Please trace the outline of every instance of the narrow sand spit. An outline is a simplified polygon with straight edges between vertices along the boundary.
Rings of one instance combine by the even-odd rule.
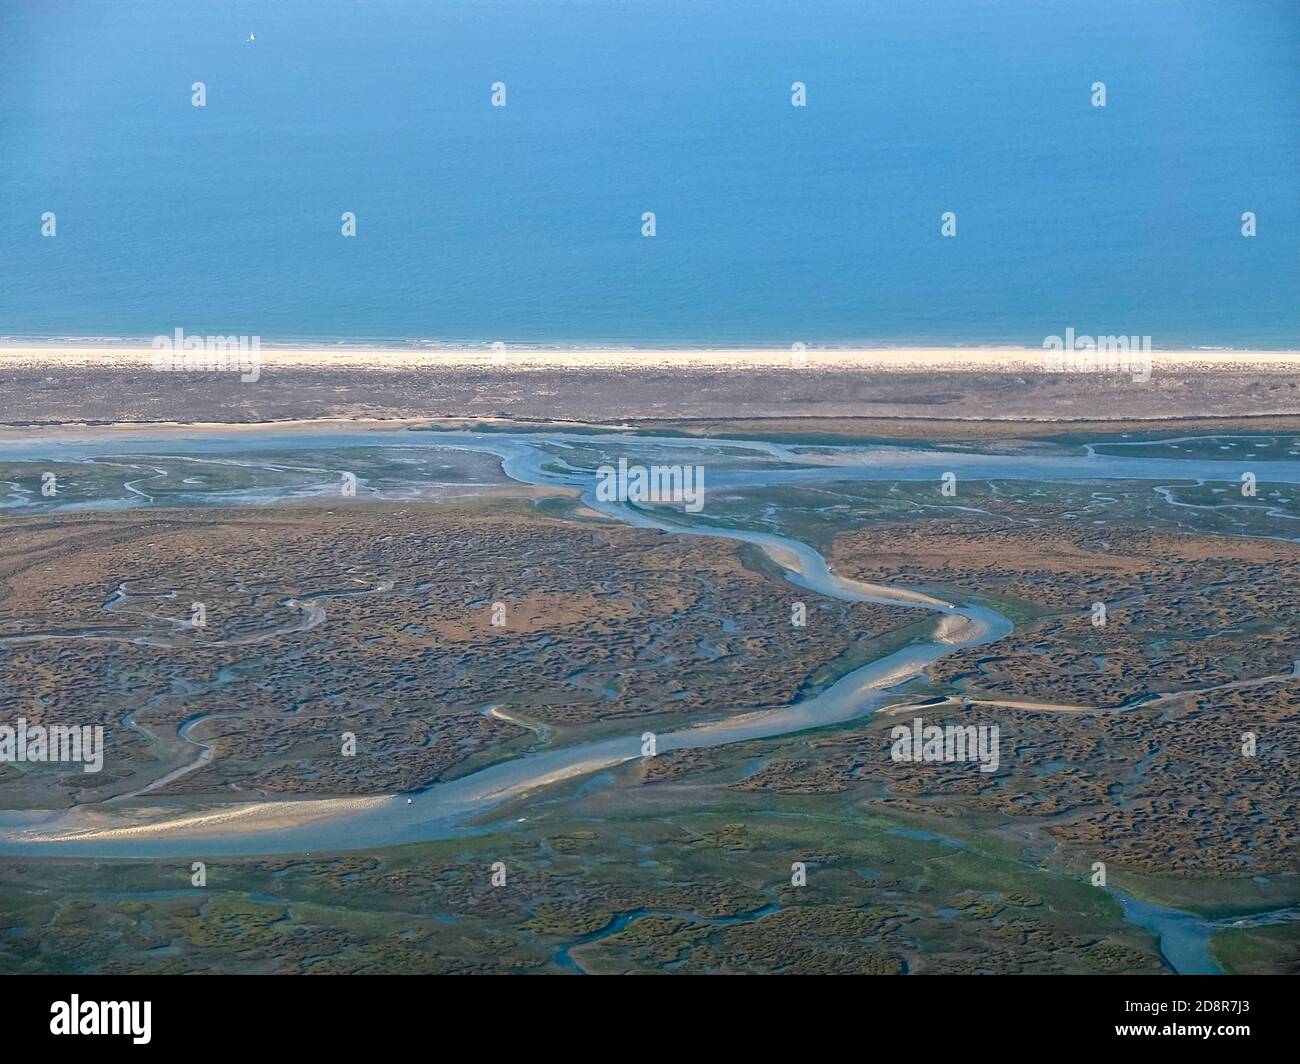
[[[1094,707],[1075,705],[1063,705],[1035,702],[1015,701],[996,699],[970,699],[969,704],[975,706],[994,706],[1036,712],[1061,713],[1066,714],[1089,713],[1098,712]]]
[[[972,699],[950,696],[938,701],[911,701],[889,707],[880,711],[881,715],[887,717],[899,716],[905,713],[927,712],[952,708],[964,709],[976,706],[985,706],[1017,709],[1034,712],[1073,714],[1099,712],[1094,707],[1005,700],[999,699]]]

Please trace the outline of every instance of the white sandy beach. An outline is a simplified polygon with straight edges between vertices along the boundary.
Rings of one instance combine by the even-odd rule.
[[[789,348],[674,349],[506,347],[498,352],[486,347],[374,347],[351,345],[262,345],[258,353],[263,372],[276,369],[362,369],[385,370],[490,368],[545,371],[565,369],[733,369],[754,368],[863,369],[877,372],[947,370],[997,372],[1042,371],[1044,349],[1008,347],[811,348],[796,352]],[[151,365],[154,351],[144,344],[10,342],[0,342],[0,369],[27,367],[98,367],[136,369]],[[1300,351],[1188,350],[1151,351],[1152,367],[1174,370],[1231,369],[1254,372],[1294,372],[1300,365]]]

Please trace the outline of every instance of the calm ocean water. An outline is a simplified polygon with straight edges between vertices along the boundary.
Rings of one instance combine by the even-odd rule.
[[[174,331],[259,334],[267,342],[307,338],[718,345],[863,342],[1038,343],[1072,326],[1082,333],[1149,334],[1155,347],[1194,344],[1300,348],[1300,3],[1212,0],[916,0],[427,0],[114,0],[103,2],[0,0],[0,335],[146,337]],[[939,236],[941,212],[957,212],[957,238]],[[341,212],[357,212],[358,237],[340,236]],[[791,82],[807,83],[807,108],[790,106]],[[508,106],[490,107],[490,84],[506,82]],[[42,212],[57,212],[57,238],[40,236]],[[1258,237],[1242,237],[1240,215],[1257,212]],[[192,82],[207,83],[207,107],[191,107]],[[1090,106],[1092,82],[1106,82],[1107,107]],[[657,236],[641,237],[641,212],[656,212]]]

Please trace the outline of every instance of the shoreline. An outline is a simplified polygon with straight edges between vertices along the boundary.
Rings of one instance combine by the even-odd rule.
[[[263,369],[362,369],[378,371],[430,368],[506,368],[514,370],[683,368],[688,369],[744,369],[869,370],[879,372],[912,372],[944,369],[965,372],[1044,371],[1045,348],[1002,346],[809,347],[801,352],[788,347],[646,348],[599,346],[507,346],[498,351],[486,346],[417,346],[292,343],[283,345],[262,344],[257,353]],[[132,369],[152,366],[153,349],[142,341],[17,341],[0,339],[0,370],[21,367]],[[1175,348],[1149,351],[1153,368],[1290,372],[1300,368],[1300,349]]]
[[[343,425],[396,429],[425,422],[488,431],[534,425],[578,431],[663,430],[713,435],[735,432],[814,432],[829,438],[938,434],[1005,435],[1019,430],[1037,436],[1067,428],[1143,428],[1191,418],[1199,428],[1230,423],[1198,419],[1239,418],[1238,425],[1258,427],[1300,414],[1300,352],[1143,351],[1141,371],[1058,371],[1052,350],[1013,348],[950,348],[783,350],[450,349],[440,350],[269,348],[213,362],[213,371],[157,372],[150,347],[0,345],[0,378],[7,401],[0,407],[0,423],[36,434],[38,427],[134,425],[170,426]]]

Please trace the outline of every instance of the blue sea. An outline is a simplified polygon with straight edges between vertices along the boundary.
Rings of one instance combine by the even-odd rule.
[[[264,342],[322,339],[645,345],[1030,344],[1064,332],[1151,335],[1152,344],[1300,348],[1300,5],[1291,0],[383,0],[0,0],[0,336],[146,338],[173,332],[261,335]],[[356,212],[357,237],[340,236],[342,212]],[[1242,237],[1242,212],[1256,212],[1258,236]],[[939,235],[943,212],[956,213],[957,237]],[[491,106],[492,83],[506,84],[506,107]],[[40,235],[45,211],[56,213],[57,236]],[[193,82],[206,84],[206,107],[191,106]],[[791,106],[793,82],[806,84],[806,107]],[[656,236],[641,236],[645,211],[655,212]],[[1090,103],[1096,81],[1106,84],[1106,107]]]

